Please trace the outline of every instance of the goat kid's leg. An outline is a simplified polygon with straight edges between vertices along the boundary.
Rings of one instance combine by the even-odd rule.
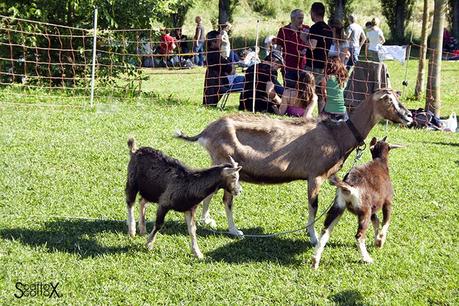
[[[312,257],[312,269],[318,269],[321,258],[322,253],[326,244],[328,241],[332,231],[344,212],[346,207],[344,201],[342,202],[338,201],[341,200],[337,197],[334,204],[327,214],[326,218],[324,222],[324,228],[322,231],[321,235],[315,248],[314,254]]]
[[[384,244],[387,237],[387,234],[389,226],[390,218],[392,210],[392,206],[390,202],[386,203],[385,203],[382,209],[383,215],[383,222],[381,231],[377,236],[375,242],[376,247],[382,248]]]
[[[237,229],[237,228],[234,222],[232,210],[233,200],[233,196],[230,192],[224,191],[223,201],[225,205],[225,211],[227,219],[229,232],[231,235],[238,236],[243,236],[243,232]]]
[[[308,212],[309,210],[307,228],[310,239],[311,245],[317,245],[317,233],[314,226],[314,222],[316,217],[318,206],[318,196],[321,185],[323,181],[321,178],[316,178],[308,180]]]
[[[135,237],[136,231],[136,225],[134,217],[134,206],[135,202],[133,201],[127,203],[127,217],[128,233],[131,237]]]
[[[211,228],[216,229],[216,222],[215,220],[211,218],[209,211],[209,205],[211,201],[214,194],[213,193],[211,194],[203,200],[203,205],[201,222],[202,222],[206,225],[210,226]]]
[[[371,219],[374,231],[375,243],[379,233],[379,229],[380,223],[379,219],[376,213],[374,213],[371,215]]]
[[[164,222],[165,216],[168,211],[169,210],[163,207],[164,206],[159,205],[157,211],[155,223],[153,229],[148,238],[147,243],[146,245],[149,250],[153,250],[153,245],[156,239],[157,232],[160,230]]]
[[[143,198],[142,197],[139,201],[140,206],[139,209],[139,234],[141,235],[145,235],[146,233],[146,221],[145,219],[146,209],[148,202]]]
[[[199,248],[197,242],[196,233],[195,212],[195,208],[193,208],[189,211],[185,212],[185,218],[187,225],[188,231],[191,238],[191,249],[193,253],[197,258],[201,259],[204,257]]]
[[[357,246],[362,256],[363,261],[370,264],[373,263],[373,260],[369,254],[366,248],[365,239],[365,235],[369,225],[369,223],[371,216],[370,214],[366,214],[362,215],[358,215],[358,222],[359,223],[358,228],[357,235],[356,233]]]

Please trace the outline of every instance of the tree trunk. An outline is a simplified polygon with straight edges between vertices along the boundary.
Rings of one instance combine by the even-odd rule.
[[[230,13],[230,0],[219,0],[219,11],[218,24],[221,25],[229,21]]]
[[[345,17],[345,0],[336,0],[335,12],[334,13],[336,19],[342,21],[344,21]]]
[[[457,0],[452,2],[454,3],[453,4],[451,8],[453,12],[452,15],[452,31],[455,38],[459,41],[459,1]]]
[[[424,4],[422,21],[421,40],[421,44],[419,60],[418,69],[417,80],[414,94],[416,99],[419,100],[421,96],[424,85],[424,78],[425,66],[427,50],[427,29],[429,21],[428,17],[429,5],[429,0],[424,0]]]
[[[440,101],[441,67],[442,52],[443,32],[443,28],[446,10],[446,0],[435,0],[434,7],[434,15],[430,48],[432,51],[432,55],[429,61],[429,63],[426,102],[425,109],[433,112],[436,116],[440,116],[441,100]]]
[[[395,12],[394,21],[394,27],[392,30],[392,39],[396,41],[394,42],[400,43],[400,44],[405,42],[405,18],[406,12],[405,7],[405,3],[397,3]]]

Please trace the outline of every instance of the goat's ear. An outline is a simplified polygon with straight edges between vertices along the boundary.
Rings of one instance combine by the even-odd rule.
[[[230,163],[235,167],[239,166],[238,165],[238,164],[229,154],[228,156],[230,160]]]
[[[389,147],[389,149],[403,148],[406,146],[402,145],[394,144],[390,144]]]
[[[376,144],[377,140],[376,137],[373,137],[371,141],[370,142],[370,147],[372,147]]]
[[[386,136],[381,140],[384,142],[386,142],[387,136]]]

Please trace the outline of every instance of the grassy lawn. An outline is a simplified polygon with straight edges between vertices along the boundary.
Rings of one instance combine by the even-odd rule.
[[[0,302],[4,305],[23,304],[260,304],[354,304],[358,305],[459,304],[459,226],[459,139],[458,134],[401,128],[394,125],[377,124],[369,136],[388,136],[389,141],[408,146],[392,152],[389,161],[395,190],[394,211],[386,245],[380,250],[374,249],[372,228],[368,233],[368,249],[376,263],[370,265],[362,264],[354,240],[357,225],[355,217],[347,212],[336,227],[324,252],[319,271],[312,271],[309,266],[313,250],[305,233],[262,239],[239,239],[211,233],[202,227],[198,227],[198,242],[206,260],[200,261],[192,257],[183,214],[170,213],[151,253],[145,247],[146,237],[129,238],[127,234],[124,186],[129,155],[126,143],[128,136],[135,136],[139,144],[155,147],[193,167],[207,167],[210,162],[207,154],[200,146],[173,139],[172,134],[176,127],[190,134],[197,133],[211,121],[236,110],[236,95],[232,96],[226,112],[201,108],[203,72],[193,68],[180,74],[156,74],[142,86],[157,93],[145,99],[130,100],[110,99],[110,104],[100,104],[93,110],[81,106],[84,99],[43,96],[43,102],[53,102],[55,106],[41,103],[25,103],[14,95],[3,94],[0,104],[0,163],[3,167],[0,182]],[[244,193],[235,199],[235,222],[247,234],[279,232],[303,227],[307,219],[306,186],[303,181],[288,184],[259,186],[243,183]],[[448,63],[444,68],[442,115],[457,111],[459,63]],[[26,284],[58,282],[59,298],[29,297],[15,298],[22,293],[16,286],[18,282]],[[220,230],[226,230],[226,219],[220,193],[210,206]],[[320,195],[319,214],[329,206],[335,190],[326,182]],[[400,89],[405,71],[400,64],[390,63],[393,87]],[[351,167],[354,153],[340,172],[341,177]],[[424,107],[422,102],[406,101],[410,108]],[[409,62],[409,75],[414,79],[415,63]],[[152,204],[147,212],[149,219],[153,219],[155,208]],[[408,96],[415,81],[409,80]],[[367,149],[362,162],[371,158]],[[315,227],[321,228],[322,218]]]

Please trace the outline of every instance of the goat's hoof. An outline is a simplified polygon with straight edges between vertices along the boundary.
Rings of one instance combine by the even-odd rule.
[[[230,229],[229,232],[229,234],[237,237],[241,237],[241,239],[244,235],[245,234],[241,231],[237,229]]]
[[[377,236],[379,237],[375,240],[375,246],[378,248],[382,248],[385,242],[385,238],[381,236]]]
[[[374,262],[372,258],[370,257],[364,257],[363,260],[366,264],[373,264]]]
[[[128,233],[131,238],[134,238],[136,236],[136,232],[134,231],[129,231],[129,233]]]
[[[319,267],[320,260],[315,257],[312,257],[312,263],[311,267],[313,270],[317,270]]]
[[[146,232],[146,228],[139,228],[139,235],[144,235],[148,232]]]
[[[146,246],[149,251],[153,250],[154,245],[153,244],[153,243],[148,242],[147,241]]]
[[[196,252],[194,255],[198,258],[196,259],[203,260],[204,258],[204,257],[202,253],[200,252]]]
[[[215,220],[211,218],[207,218],[205,219],[201,219],[201,223],[215,230],[216,228],[217,230],[217,225]]]

